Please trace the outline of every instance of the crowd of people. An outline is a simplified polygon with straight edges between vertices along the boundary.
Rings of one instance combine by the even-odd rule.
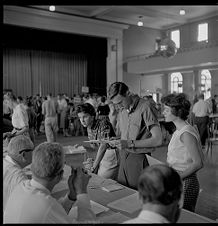
[[[61,133],[65,136],[77,135],[88,136],[89,141],[106,140],[111,142],[93,142],[89,144],[96,154],[88,171],[108,179],[113,179],[130,188],[138,190],[143,203],[143,208],[138,217],[125,223],[162,223],[177,222],[182,207],[194,213],[199,193],[199,182],[196,173],[203,167],[204,159],[202,148],[205,144],[207,138],[204,128],[208,116],[214,110],[207,101],[202,102],[202,94],[198,96],[198,101],[192,105],[184,93],[164,95],[161,99],[161,104],[154,101],[151,96],[141,97],[130,92],[129,88],[124,82],[115,82],[109,87],[107,96],[88,95],[69,97],[65,94],[58,94],[56,98],[49,94],[43,98],[38,95],[24,99],[20,97],[16,97],[11,93],[4,93],[3,106],[4,129],[3,138],[7,154],[4,160],[3,178],[4,182],[4,223],[71,223],[67,212],[76,204],[78,208],[78,218],[74,221],[96,221],[96,217],[91,209],[90,199],[87,193],[87,186],[90,176],[85,168],[72,169],[71,175],[68,180],[68,187],[69,191],[65,197],[58,201],[51,196],[52,188],[62,180],[65,160],[63,146],[57,142],[57,134]],[[163,130],[159,118],[164,117],[166,123],[170,123],[171,127],[167,128],[171,136],[168,145],[166,165],[156,166],[149,166],[146,154],[151,155],[155,148],[162,145],[164,141]],[[35,135],[42,133],[43,126],[47,141],[35,147]],[[31,163],[32,178],[29,180],[22,169]],[[19,203],[19,212],[17,209],[15,203]]]

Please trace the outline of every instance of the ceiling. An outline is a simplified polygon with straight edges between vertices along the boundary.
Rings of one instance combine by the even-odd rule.
[[[100,6],[94,5],[81,5],[83,6],[75,5],[57,5],[55,13],[58,13],[76,16],[98,20],[105,21],[128,25],[136,25],[140,17],[144,24],[143,26],[156,29],[167,29],[187,23],[193,22],[201,19],[205,19],[214,16],[218,16],[218,5],[154,5],[156,6],[148,5],[106,5]],[[29,5],[29,7],[37,9],[48,10],[49,6]],[[186,15],[182,16],[178,14],[180,9],[184,9],[186,11]]]

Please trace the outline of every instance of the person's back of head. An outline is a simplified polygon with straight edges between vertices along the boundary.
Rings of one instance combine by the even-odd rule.
[[[39,144],[34,150],[32,160],[31,169],[33,176],[33,178],[37,180],[41,180],[50,181],[54,179],[55,177],[60,176],[59,180],[60,179],[61,179],[63,171],[64,163],[64,152],[63,148],[61,144],[57,143],[44,142],[44,143]]]
[[[204,95],[205,94],[201,93],[198,95],[198,99],[200,99],[204,100]]]
[[[146,167],[140,176],[138,182],[138,187],[139,195],[142,200],[144,205],[149,204],[149,206],[153,205],[157,209],[157,213],[159,210],[163,216],[171,222],[177,222],[179,215],[181,206],[179,206],[182,196],[183,188],[181,179],[178,173],[172,168],[168,166],[163,164],[155,165]]]
[[[106,99],[106,97],[105,96],[101,96],[101,102],[104,103],[105,103]]]
[[[50,99],[52,99],[52,93],[48,93],[46,97],[47,97],[48,101]]]
[[[24,135],[20,135],[13,137],[10,141],[7,148],[8,152],[8,155],[19,164],[22,168],[31,163],[32,159],[32,152],[34,148],[34,144],[32,142],[30,138]]]

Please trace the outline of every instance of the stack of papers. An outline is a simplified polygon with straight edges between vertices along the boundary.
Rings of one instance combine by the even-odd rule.
[[[82,146],[74,147],[76,146],[72,146],[68,145],[70,146],[65,146],[63,147],[65,152],[65,154],[81,154],[86,153],[86,149]]]
[[[131,195],[120,199],[112,202],[107,205],[109,207],[117,210],[126,212],[130,214],[131,214],[141,209],[142,207],[142,203],[138,196],[138,192],[135,193]]]
[[[119,190],[124,189],[124,187],[118,184],[108,184],[110,185],[106,185],[100,188],[103,190],[109,192],[111,192]]]
[[[98,215],[98,214],[109,210],[110,209],[98,203],[91,200],[91,207],[92,211],[96,214],[94,215]],[[78,207],[76,206],[74,207],[72,207],[68,215],[71,219],[76,219],[78,215]]]

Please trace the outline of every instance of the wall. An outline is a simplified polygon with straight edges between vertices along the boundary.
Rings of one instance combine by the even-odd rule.
[[[161,37],[161,31],[156,29],[152,29],[143,27],[134,26],[130,26],[128,29],[124,30],[123,35],[123,61],[127,60],[128,58],[129,57],[142,54],[149,53],[153,53],[155,50],[155,40],[157,37]],[[126,68],[123,68],[123,82],[127,84],[131,89],[134,93],[140,94],[140,83],[139,79],[142,77],[139,75],[133,74],[126,72]],[[141,78],[141,86],[143,87],[147,87],[145,82],[146,80],[144,76],[142,80]],[[125,67],[125,63],[123,66]]]
[[[86,18],[82,18],[74,16],[70,16],[66,14],[59,14],[54,12],[50,12],[38,9],[24,7],[20,6],[4,5],[3,22],[4,24],[20,26],[53,31],[76,34],[107,38],[109,44],[108,47],[108,53],[114,44],[116,45],[116,53],[110,54],[107,60],[107,77],[108,83],[118,81],[122,81],[123,79],[122,62],[123,64],[123,51],[122,53],[123,45],[123,29],[126,29],[130,26],[126,25],[120,24],[103,21],[99,21],[91,19]]]
[[[212,94],[218,90],[218,76],[217,72],[218,64],[218,16],[198,21],[171,29],[171,30],[180,29],[182,50],[178,51],[177,55],[172,58],[154,57],[145,60],[146,53],[151,53],[154,48],[154,43],[157,36],[163,36],[162,32],[149,29],[142,30],[142,28],[137,26],[131,27],[127,30],[124,31],[124,42],[123,40],[124,48],[124,59],[126,59],[123,66],[124,71],[123,74],[123,80],[128,82],[132,81],[137,84],[136,80],[138,75],[142,74],[146,75],[141,84],[143,86],[150,83],[149,77],[152,76],[156,83],[161,82],[164,93],[168,93],[170,89],[170,80],[168,80],[168,87],[164,82],[167,73],[168,74],[179,71],[184,73],[184,83],[183,90],[191,97],[198,89],[197,81],[194,75],[197,71],[204,69],[213,70],[214,76],[212,74]],[[208,43],[197,43],[197,24],[207,22],[208,22],[209,34]],[[165,76],[159,75],[161,74],[165,74]],[[155,78],[157,75],[158,79]],[[137,89],[135,89],[136,93]]]
[[[143,27],[134,26],[130,26],[128,29],[124,30],[123,35],[123,56],[124,60],[129,57],[142,54],[149,53],[153,53],[155,50],[155,40],[156,38],[161,36],[161,34],[160,30],[147,28]]]
[[[130,74],[126,74],[123,81],[129,88],[131,92],[138,94],[140,93],[140,77],[141,77],[140,75]]]

